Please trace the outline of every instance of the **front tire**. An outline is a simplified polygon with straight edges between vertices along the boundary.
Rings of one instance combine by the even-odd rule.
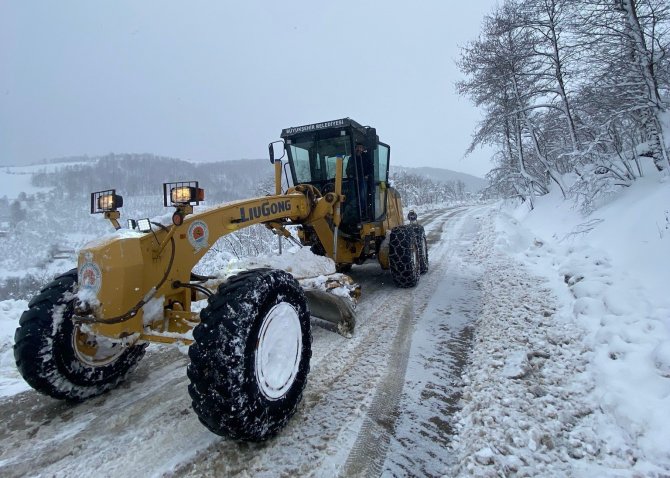
[[[420,267],[419,248],[417,243],[416,236],[410,225],[403,225],[392,228],[389,241],[389,260],[392,278],[397,287],[408,288],[416,286],[419,280],[420,274]]]
[[[145,352],[146,344],[127,346],[85,333],[72,319],[74,315],[73,309],[78,278],[76,268],[57,277],[29,302],[29,308],[22,315],[15,333],[14,354],[18,370],[26,381],[36,390],[57,399],[80,401],[99,395],[116,387],[135,368]]]
[[[238,274],[220,286],[216,294],[209,298],[209,304],[201,313],[201,322],[193,331],[194,342],[189,349],[190,364],[186,370],[191,381],[189,388],[193,408],[202,423],[216,434],[239,440],[260,441],[270,438],[282,429],[296,411],[306,385],[311,355],[311,341],[310,316],[303,290],[293,276],[283,271],[268,269],[255,269]]]

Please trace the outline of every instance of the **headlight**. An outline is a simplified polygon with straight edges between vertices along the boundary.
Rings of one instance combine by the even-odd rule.
[[[180,187],[176,187],[171,189],[171,202],[174,204],[182,204],[189,203],[195,200],[196,196],[196,188],[185,186]]]
[[[192,181],[188,182],[164,183],[164,205],[168,207],[168,199],[171,204],[176,206],[191,205],[197,205],[200,201],[204,201],[204,190],[198,187],[198,182]]]
[[[115,193],[115,190],[107,190],[103,191],[95,192],[91,194],[91,214],[114,211],[123,206],[123,197]]]
[[[98,197],[98,209],[106,211],[110,211],[116,209],[116,203],[117,203],[115,195],[106,195]]]

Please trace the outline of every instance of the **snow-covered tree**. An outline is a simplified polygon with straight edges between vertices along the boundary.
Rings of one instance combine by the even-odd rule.
[[[660,171],[670,167],[667,150],[664,146],[664,135],[660,118],[667,107],[662,99],[661,85],[668,80],[667,59],[670,48],[670,4],[660,0],[578,0],[581,27],[577,32],[590,40],[589,74],[585,75],[596,97],[591,96],[588,101],[596,101],[607,116],[608,123],[616,123],[618,127],[635,128],[640,137],[623,138],[631,141],[627,146],[630,151],[642,143],[645,150],[641,153],[652,157],[656,168]]]
[[[475,131],[469,152],[481,144],[492,145],[498,150],[493,159],[495,167],[487,176],[491,183],[487,193],[528,199],[532,209],[534,196],[546,193],[553,182],[565,193],[564,175],[574,173],[576,181],[569,192],[584,205],[590,203],[599,195],[629,184],[643,174],[640,157],[650,157],[659,172],[670,168],[661,117],[667,110],[667,100],[670,93],[670,4],[665,0],[507,0],[485,17],[479,37],[462,48],[459,66],[466,78],[457,84],[457,91],[483,110],[483,119]]]

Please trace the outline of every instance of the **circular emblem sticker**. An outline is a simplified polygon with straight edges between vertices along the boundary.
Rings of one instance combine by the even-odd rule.
[[[98,265],[93,262],[85,262],[80,268],[78,274],[78,282],[79,288],[90,291],[97,295],[101,286],[101,271]]]
[[[209,235],[208,227],[205,222],[201,221],[195,221],[189,226],[188,233],[188,240],[195,250],[196,254],[200,250],[208,246],[208,233]]]

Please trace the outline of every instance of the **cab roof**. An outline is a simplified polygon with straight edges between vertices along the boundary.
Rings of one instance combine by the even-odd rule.
[[[344,118],[335,120],[287,128],[283,129],[280,137],[284,139],[290,137],[301,134],[306,133],[329,129],[351,127],[358,130],[364,135],[369,128],[363,126],[351,118]]]

